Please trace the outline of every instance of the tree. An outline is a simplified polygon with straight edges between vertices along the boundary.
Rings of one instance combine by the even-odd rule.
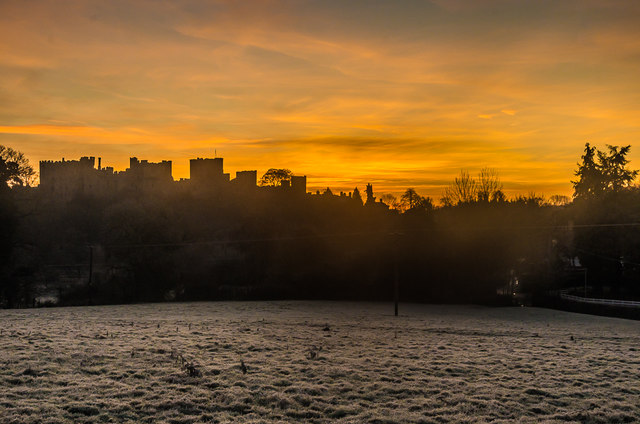
[[[637,229],[633,227],[607,228],[597,226],[601,223],[616,224],[623,224],[636,221],[640,212],[638,208],[640,191],[631,187],[639,171],[627,169],[628,162],[627,155],[631,146],[622,147],[607,145],[607,150],[601,151],[587,143],[576,173],[577,181],[572,181],[574,188],[572,213],[576,224],[583,226],[575,230],[574,245],[581,264],[589,269],[589,285],[602,288],[606,286],[615,291],[620,289],[637,291],[638,266],[637,268],[638,236]]]
[[[29,163],[24,154],[11,148],[0,145],[0,272],[0,304],[12,306],[17,295],[17,282],[11,275],[12,261],[11,255],[14,248],[14,242],[18,220],[15,203],[10,188],[17,186],[27,186],[33,183],[35,172]]]
[[[361,195],[357,187],[355,187],[352,195],[352,199],[357,202],[361,206],[363,203]]]
[[[609,153],[598,151],[598,158],[600,162],[601,173],[603,178],[603,185],[605,190],[616,192],[624,188],[629,187],[638,174],[638,170],[630,170],[626,168],[629,161],[626,157],[630,149],[630,145],[622,147],[607,145]]]
[[[574,188],[574,192],[573,197],[577,199],[582,199],[596,196],[602,193],[603,189],[603,176],[599,165],[596,161],[596,153],[597,149],[595,147],[591,147],[589,143],[585,144],[584,154],[582,156],[582,163],[578,165],[578,170],[574,173],[578,177],[578,181],[572,181]]]
[[[483,168],[478,176],[477,189],[477,200],[480,202],[495,202],[504,201],[505,197],[502,191],[503,190],[503,186],[496,171],[490,168]]]
[[[402,195],[400,199],[400,203],[401,207],[404,211],[415,210],[433,210],[433,205],[432,200],[428,197],[424,197],[419,195],[413,188],[408,188]]]
[[[460,204],[476,202],[503,202],[507,199],[503,192],[503,186],[496,171],[490,168],[483,168],[478,175],[477,179],[471,177],[468,171],[462,170],[459,177],[455,178],[453,183],[445,188],[441,201],[444,206],[454,206]]]
[[[586,143],[584,153],[582,156],[582,163],[578,163],[578,168],[575,174],[578,178],[577,181],[572,181],[574,188],[573,198],[578,199],[587,199],[597,197],[606,192],[618,192],[623,189],[629,187],[638,174],[638,170],[631,170],[627,169],[628,160],[626,157],[630,149],[629,145],[622,147],[607,145],[608,152],[599,151],[595,146],[591,147],[589,143]]]
[[[423,209],[429,211],[433,210],[434,208],[433,200],[431,197],[427,197],[423,196],[418,206]]]
[[[396,197],[392,194],[383,194],[381,197],[381,201],[392,209],[399,210],[401,209],[401,206]]]
[[[259,182],[259,186],[270,186],[277,187],[282,186],[284,182],[288,182],[291,180],[292,172],[288,169],[282,169],[270,168],[261,178]]]
[[[455,178],[453,183],[446,187],[441,202],[446,206],[454,206],[461,203],[469,203],[475,201],[477,198],[478,189],[477,182],[469,175],[468,171],[461,170],[459,177]]]
[[[539,195],[534,192],[530,192],[526,195],[519,195],[511,202],[515,204],[520,204],[533,206],[540,207],[545,204],[545,200],[543,195]]]
[[[415,207],[420,201],[420,197],[416,191],[412,188],[408,188],[401,196],[401,205],[406,209],[411,209]]]
[[[0,145],[0,181],[9,187],[18,186],[31,186],[35,181],[35,177],[36,173],[23,153],[6,146]]]

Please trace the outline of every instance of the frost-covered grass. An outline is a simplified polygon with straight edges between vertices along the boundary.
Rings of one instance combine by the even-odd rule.
[[[640,422],[640,322],[529,308],[489,308],[461,306],[401,305],[401,316],[394,318],[391,304],[312,302],[217,303],[164,304],[0,311],[0,423],[60,423],[147,422],[151,423],[262,422],[438,423],[443,422]]]

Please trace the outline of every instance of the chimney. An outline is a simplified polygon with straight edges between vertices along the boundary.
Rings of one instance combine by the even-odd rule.
[[[98,170],[101,170],[101,157],[98,157]]]

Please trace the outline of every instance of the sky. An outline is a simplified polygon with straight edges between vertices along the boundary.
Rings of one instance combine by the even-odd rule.
[[[296,174],[308,176],[308,189],[331,187],[334,192],[372,183],[377,193],[398,193],[409,187],[436,199],[462,169],[476,175],[484,167],[496,169],[508,193],[571,194],[573,175],[586,141],[604,149],[607,144],[633,146],[640,136],[640,2],[615,0],[431,0],[330,0],[182,1],[88,0],[76,1],[0,0],[0,143],[22,151],[36,167],[40,160],[77,159],[81,156],[102,157],[102,164],[124,170],[131,155],[152,161],[172,160],[174,179],[189,178],[188,158],[224,156],[226,173],[255,168],[261,176],[268,168],[289,168]],[[640,167],[640,145],[631,148],[631,166]]]

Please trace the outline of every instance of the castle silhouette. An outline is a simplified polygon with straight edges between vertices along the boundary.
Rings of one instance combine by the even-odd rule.
[[[223,158],[202,158],[190,159],[190,179],[174,180],[172,174],[172,161],[151,162],[131,156],[129,168],[123,171],[115,171],[113,167],[103,167],[101,157],[96,158],[84,156],[78,160],[40,161],[40,189],[43,194],[48,194],[62,200],[67,200],[79,195],[99,196],[112,194],[125,190],[133,190],[149,193],[162,191],[178,187],[185,187],[192,190],[206,192],[231,189],[240,190],[258,190],[256,170],[237,171],[235,179],[231,179],[229,173],[225,173],[223,167]],[[294,176],[288,180],[282,181],[280,187],[259,187],[263,189],[276,189],[298,195],[306,193],[306,176]]]

